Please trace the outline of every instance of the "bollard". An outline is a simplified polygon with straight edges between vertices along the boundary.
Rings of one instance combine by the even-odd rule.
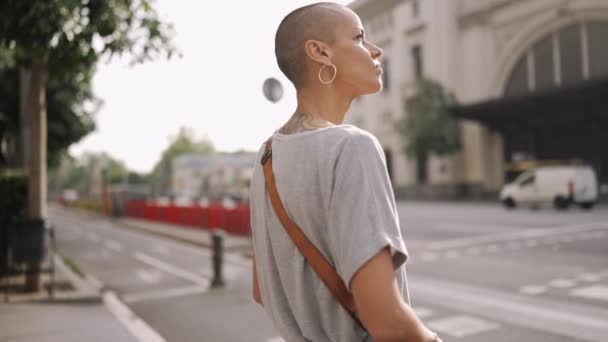
[[[215,229],[212,234],[213,252],[212,260],[213,264],[214,273],[213,280],[211,285],[213,288],[224,287],[225,285],[222,272],[223,262],[223,245],[224,235],[221,229]]]

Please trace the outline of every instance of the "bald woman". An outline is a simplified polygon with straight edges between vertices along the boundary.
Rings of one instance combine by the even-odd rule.
[[[253,297],[263,308],[286,341],[344,342],[363,341],[440,341],[438,336],[425,327],[410,307],[405,264],[408,255],[382,148],[375,136],[352,125],[343,124],[346,113],[355,98],[380,91],[382,87],[380,60],[382,50],[368,41],[359,17],[347,7],[332,3],[319,3],[297,9],[286,16],[280,24],[275,38],[275,52],[279,68],[293,84],[297,93],[297,107],[291,118],[272,136],[272,167],[280,198],[289,216],[330,263],[353,296],[359,323],[343,308],[294,245],[278,218],[268,197],[261,163],[256,162],[250,190],[251,222],[254,247],[253,272]],[[260,161],[265,150],[263,145],[257,154]]]

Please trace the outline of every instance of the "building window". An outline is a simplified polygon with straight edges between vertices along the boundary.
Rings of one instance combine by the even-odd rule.
[[[588,79],[592,79],[608,75],[608,44],[605,44],[605,39],[608,35],[608,22],[592,21],[566,27],[548,35],[535,44],[522,55],[514,67],[505,88],[505,95],[520,95],[530,91],[537,91],[559,86],[576,84]]]
[[[414,0],[411,2],[412,10],[412,16],[414,17],[418,17],[420,14],[420,5],[418,0]]]
[[[414,72],[416,79],[421,79],[423,75],[423,69],[422,52],[422,48],[420,45],[416,45],[412,47],[411,51],[414,69]]]
[[[583,69],[582,62],[583,58],[581,42],[581,25],[575,25],[562,30],[559,33],[559,50],[561,70],[561,79],[563,84],[574,83],[580,82],[583,78]]]
[[[507,84],[506,93],[510,95],[521,95],[527,93],[529,90],[528,85],[528,81],[527,58],[521,58],[513,70],[510,78]]]
[[[383,87],[383,91],[388,91],[390,88],[390,82],[389,61],[385,59],[382,62],[382,67],[383,71],[382,78]]]
[[[608,46],[607,42],[608,32],[608,22],[591,22],[586,25],[588,40],[589,71],[590,79],[608,75]]]
[[[533,49],[535,80],[534,84],[535,86],[535,90],[540,90],[553,87],[556,83],[554,62],[554,52],[553,35],[549,35],[539,42]]]

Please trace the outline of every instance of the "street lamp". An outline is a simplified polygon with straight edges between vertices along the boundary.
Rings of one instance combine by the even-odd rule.
[[[278,102],[282,98],[283,94],[283,88],[280,82],[276,78],[270,77],[264,81],[263,86],[263,92],[265,97],[270,101],[274,103]]]

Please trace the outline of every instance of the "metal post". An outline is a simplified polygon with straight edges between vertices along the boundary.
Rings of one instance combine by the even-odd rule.
[[[213,288],[224,287],[225,285],[222,272],[223,262],[223,245],[224,235],[221,229],[215,229],[212,236],[213,248],[213,263],[214,275],[213,280],[211,285]]]

